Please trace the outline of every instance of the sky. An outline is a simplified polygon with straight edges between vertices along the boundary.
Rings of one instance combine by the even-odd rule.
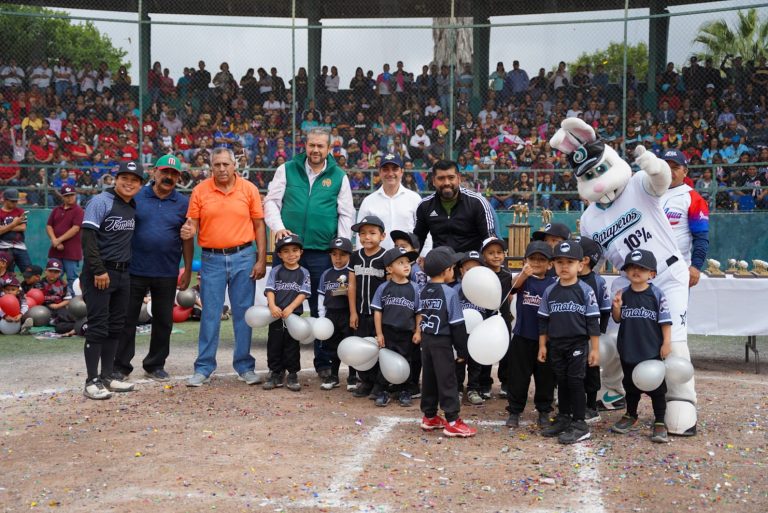
[[[227,61],[237,80],[250,68],[277,66],[279,76],[291,77],[292,70],[307,64],[307,41],[306,20],[297,20],[297,29],[292,34],[290,19],[212,16],[175,16],[150,14],[152,22],[170,22],[175,24],[152,24],[151,58],[169,68],[172,77],[178,78],[185,66],[197,66],[198,60],[203,59],[214,75],[222,61]],[[490,22],[526,24],[562,22],[558,25],[497,27],[491,30],[490,70],[495,69],[495,62],[504,61],[506,69],[511,69],[512,60],[517,59],[530,75],[535,75],[540,67],[551,69],[559,60],[574,61],[581,53],[606,48],[610,42],[623,40],[624,22],[592,23],[588,21],[622,18],[624,12],[613,11],[503,17],[492,17]],[[342,87],[347,86],[358,64],[378,74],[386,61],[394,68],[396,60],[403,60],[405,69],[419,74],[421,66],[432,61],[433,44],[430,18],[409,19],[323,20],[322,64],[338,66]],[[670,18],[669,59],[680,65],[697,50],[692,42],[701,24],[714,19],[723,19],[735,25],[737,17],[735,9],[725,12],[674,16]],[[138,74],[138,29],[135,23],[96,21],[97,27],[111,38],[113,44],[127,51],[134,80]],[[734,0],[669,8],[672,14],[722,8],[733,9],[765,4],[757,0]],[[136,21],[136,14],[74,10],[68,10],[72,16]],[[648,40],[648,20],[628,22],[627,39],[632,44]],[[269,28],[210,26],[210,23],[282,26]],[[646,9],[629,9],[629,17],[648,15]],[[372,26],[379,28],[356,29],[349,26]],[[422,28],[390,28],[415,25]],[[295,66],[291,50],[296,47]]]

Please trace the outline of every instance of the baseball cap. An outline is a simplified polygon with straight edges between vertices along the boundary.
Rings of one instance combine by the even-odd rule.
[[[391,153],[387,153],[382,159],[379,168],[383,168],[387,164],[393,164],[398,167],[402,167],[403,163],[399,155]]]
[[[682,166],[687,166],[687,160],[685,156],[682,152],[675,150],[668,150],[663,154],[662,159],[666,161],[671,161],[676,163]]]
[[[539,230],[533,233],[532,240],[538,240],[543,241],[547,235],[568,239],[570,238],[570,231],[568,227],[561,223],[548,223]]]
[[[596,166],[602,159],[604,154],[605,146],[602,141],[593,141],[585,144],[578,148],[572,153],[568,155],[568,161],[576,176],[581,176],[589,170]]]
[[[120,174],[127,173],[133,174],[143,180],[143,170],[141,164],[134,161],[128,161],[126,162],[121,162],[117,171],[116,176],[119,176]]]
[[[705,87],[707,89],[711,88],[714,89],[715,87],[716,86],[712,83],[708,83]]]
[[[569,239],[558,244],[554,247],[553,254],[553,259],[560,258],[564,258],[576,260],[581,260],[583,257],[583,252],[580,243],[575,240]]]
[[[29,278],[33,276],[37,276],[42,275],[42,269],[40,266],[34,265],[30,265],[25,268],[22,274],[25,279]]]
[[[385,226],[382,220],[376,216],[370,215],[362,218],[358,223],[354,224],[351,228],[353,232],[359,232],[363,225],[371,225],[379,227],[383,231],[385,230]]]
[[[76,194],[76,192],[75,188],[70,185],[63,185],[60,190],[60,194],[63,196]]]
[[[290,235],[280,239],[276,241],[275,251],[278,251],[284,247],[290,245],[296,245],[303,249],[303,243],[298,235]]]
[[[168,154],[162,156],[156,161],[155,166],[156,169],[172,169],[180,173],[182,172],[181,163],[177,156],[172,155]]]
[[[328,248],[329,252],[334,249],[339,249],[347,253],[353,253],[353,247],[352,243],[349,239],[342,237],[337,237],[332,240]]]
[[[396,247],[386,251],[382,256],[382,261],[385,267],[390,265],[400,257],[407,257],[410,263],[418,257],[418,253],[414,251],[408,251],[403,248]]]
[[[19,199],[19,191],[14,188],[10,188],[5,190],[3,194],[3,198],[4,200],[13,201],[18,201]]]
[[[401,230],[394,230],[390,233],[390,237],[393,242],[395,242],[398,240],[406,240],[416,251],[420,248],[419,244],[419,240],[417,236],[413,233],[406,232]]]
[[[580,245],[584,256],[589,257],[591,266],[594,267],[599,261],[602,256],[603,252],[602,246],[592,239],[585,236],[581,236],[576,238]]]
[[[484,265],[484,261],[480,252],[474,250],[463,253],[461,259],[458,263],[463,264],[470,261],[474,261]]]
[[[20,284],[18,280],[15,276],[11,275],[3,279],[2,287],[11,286],[20,287]]]
[[[425,258],[424,271],[430,278],[438,275],[461,260],[463,254],[458,254],[451,248],[447,246],[441,246],[430,251]]]
[[[10,252],[4,251],[0,251],[0,260],[6,262],[9,267],[13,261],[13,256]]]
[[[505,252],[508,248],[507,244],[504,240],[497,237],[490,237],[485,239],[482,243],[481,249],[481,253],[485,251],[490,245],[497,244],[501,246]]]
[[[526,259],[527,258],[535,254],[540,254],[550,260],[552,259],[553,252],[551,246],[545,242],[540,240],[534,240],[527,245],[526,250],[524,255]]]
[[[637,249],[626,255],[624,263],[620,270],[624,271],[629,265],[635,265],[652,271],[656,271],[657,265],[656,259],[652,252],[645,250]]]
[[[56,270],[60,271],[64,268],[63,267],[61,260],[53,258],[49,259],[46,265],[46,270]]]

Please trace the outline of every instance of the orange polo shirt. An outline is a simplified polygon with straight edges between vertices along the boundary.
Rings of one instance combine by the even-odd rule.
[[[213,178],[209,178],[199,183],[192,191],[187,216],[199,220],[198,242],[201,247],[220,249],[238,246],[252,241],[256,238],[252,219],[264,219],[261,197],[258,190],[254,184],[236,175],[234,187],[226,193],[217,188]]]

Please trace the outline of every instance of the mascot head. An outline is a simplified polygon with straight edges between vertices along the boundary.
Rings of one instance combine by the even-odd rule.
[[[609,206],[623,191],[632,175],[630,166],[609,146],[598,140],[594,129],[580,118],[567,118],[561,122],[561,127],[550,140],[551,146],[566,154],[576,177],[580,196],[590,202]]]

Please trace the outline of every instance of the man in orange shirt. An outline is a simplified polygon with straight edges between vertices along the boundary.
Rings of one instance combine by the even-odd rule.
[[[245,310],[254,304],[255,281],[266,275],[266,233],[261,199],[257,188],[250,182],[237,175],[235,156],[229,148],[217,148],[212,151],[211,164],[212,176],[195,187],[191,196],[187,221],[181,229],[181,238],[186,241],[197,235],[202,250],[201,289],[202,312],[199,336],[199,353],[194,365],[195,372],[186,385],[197,388],[208,382],[216,367],[216,353],[219,341],[220,316],[227,286],[232,309],[234,330],[234,345],[233,366],[241,380],[250,385],[259,383],[262,379],[254,372],[255,360],[250,353],[252,330],[244,321]],[[257,247],[252,246],[255,239]]]

